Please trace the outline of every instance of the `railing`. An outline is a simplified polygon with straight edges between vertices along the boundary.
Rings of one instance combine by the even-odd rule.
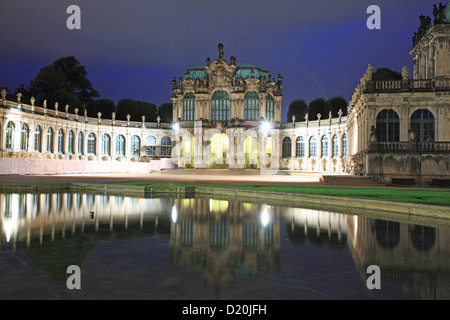
[[[81,122],[94,125],[106,125],[120,127],[134,127],[138,128],[142,127],[147,128],[154,128],[171,129],[172,124],[165,123],[161,123],[132,121],[121,120],[103,119],[88,117],[83,116],[85,115],[74,114],[60,110],[58,110],[23,104],[16,102],[5,100],[0,100],[0,108],[16,109],[24,112],[29,113],[74,121]]]
[[[433,91],[437,90],[446,91],[450,91],[450,78],[438,78],[434,79],[413,79],[401,80],[379,81],[367,81],[364,86],[364,92],[383,91],[423,91]]]
[[[410,141],[406,142],[369,142],[369,150],[373,151],[384,152],[420,152],[424,153],[433,152],[450,152],[450,142],[447,141],[443,142],[434,142],[422,141],[418,142],[414,141]]]

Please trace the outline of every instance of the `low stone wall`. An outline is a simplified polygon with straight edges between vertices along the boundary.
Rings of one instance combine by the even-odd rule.
[[[106,173],[146,173],[157,170],[174,168],[175,166],[171,159],[150,160],[149,162],[139,162],[125,161],[121,162],[117,161],[79,160],[47,159],[15,158],[0,158],[0,174],[36,175],[67,174]]]
[[[432,184],[433,179],[450,179],[450,153],[368,153],[366,156],[366,163],[365,174],[383,183],[391,183],[393,178],[414,178],[417,185],[428,185]]]

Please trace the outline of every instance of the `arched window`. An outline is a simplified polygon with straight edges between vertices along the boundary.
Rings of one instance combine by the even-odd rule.
[[[186,121],[194,121],[195,119],[195,97],[193,93],[188,93],[184,95],[183,108],[183,120]]]
[[[50,126],[47,131],[47,147],[46,151],[50,153],[54,152],[53,151],[53,130]]]
[[[130,152],[131,156],[139,156],[140,154],[140,138],[136,135],[135,135],[131,137],[131,141],[130,148],[131,146]]]
[[[9,150],[13,150],[14,148],[14,136],[15,126],[13,122],[11,121],[9,122],[8,123],[6,129],[6,135],[5,148]]]
[[[322,151],[322,157],[327,157],[328,155],[328,137],[325,135],[324,135],[321,140],[321,144],[322,148],[321,153]]]
[[[339,139],[337,134],[336,133],[333,137],[333,146],[332,150],[333,152],[332,157],[336,158],[337,157],[339,156]]]
[[[213,95],[212,99],[211,110],[211,120],[214,121],[228,121],[229,119],[229,96],[227,92],[225,91],[216,91]]]
[[[109,135],[108,134],[104,134],[102,137],[102,155],[109,156],[111,155],[111,139]]]
[[[268,121],[273,122],[274,120],[274,101],[273,97],[269,94],[266,95],[265,114],[265,120]]]
[[[29,138],[29,129],[28,125],[24,123],[22,126],[21,131],[21,140],[20,144],[21,148],[22,151],[26,151],[28,150]]]
[[[62,129],[59,129],[58,133],[57,148],[57,152],[60,153],[64,153],[64,134]]]
[[[96,153],[96,138],[95,134],[91,132],[88,136],[87,139],[87,154],[91,155],[95,155]]]
[[[171,155],[171,139],[168,137],[163,137],[161,140],[160,152],[162,157],[170,157]]]
[[[78,154],[82,155],[84,154],[83,149],[83,135],[80,131],[78,134],[77,143]]]
[[[36,126],[34,136],[35,137],[34,142],[34,151],[38,152],[42,152],[42,133],[40,125]]]
[[[417,249],[421,251],[427,251],[431,249],[435,245],[436,241],[436,229],[432,227],[414,225],[410,231],[411,233],[411,242],[413,246]]]
[[[414,112],[411,116],[410,124],[411,130],[415,132],[416,136],[416,140],[421,141],[434,141],[435,133],[435,121],[433,113],[426,109],[419,109]]]
[[[399,129],[400,125],[399,118],[398,114],[393,110],[389,110],[383,109],[377,116],[376,123],[377,141],[382,142],[388,142],[399,141],[400,136]]]
[[[124,156],[125,154],[125,137],[122,135],[118,135],[116,139],[116,155],[119,156]]]
[[[342,145],[342,149],[343,157],[347,157],[347,136],[345,133],[343,136]]]
[[[259,120],[259,97],[257,92],[248,92],[245,94],[244,111],[244,120]]]
[[[291,141],[290,137],[284,137],[282,141],[282,158],[290,158],[291,156]]]
[[[68,134],[68,152],[69,154],[73,154],[74,152],[74,134],[72,130],[70,130]]]
[[[309,156],[312,157],[317,157],[317,140],[315,136],[312,136],[309,141]]]
[[[299,136],[296,141],[296,158],[305,157],[305,141],[303,137],[301,136]]]
[[[156,154],[156,141],[155,137],[151,136],[150,136],[146,138],[145,143],[145,155],[148,156],[155,156]]]

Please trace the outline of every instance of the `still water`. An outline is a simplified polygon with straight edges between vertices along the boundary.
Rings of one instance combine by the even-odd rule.
[[[362,216],[258,203],[199,198],[149,198],[73,193],[44,194],[0,194],[0,299],[219,299],[223,300],[244,299],[294,300],[299,299],[450,299],[450,229],[415,225],[369,218]],[[381,270],[380,289],[368,289],[366,280],[372,275],[366,271],[369,265],[377,265]],[[80,267],[80,289],[68,290],[67,281],[71,275],[66,269],[72,265]]]

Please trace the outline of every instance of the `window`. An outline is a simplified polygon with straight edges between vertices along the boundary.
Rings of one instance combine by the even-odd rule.
[[[64,134],[62,130],[63,129],[59,129],[58,133],[58,137],[57,146],[58,153],[64,153]]]
[[[296,141],[296,158],[305,157],[305,141],[303,137],[301,136],[299,136]]]
[[[266,96],[265,115],[265,120],[268,121],[273,122],[274,120],[274,101],[273,97],[269,94],[267,95]]]
[[[348,135],[344,134],[342,142],[342,149],[343,157],[347,157],[347,136]]]
[[[312,157],[317,157],[317,140],[315,136],[312,136],[309,141],[309,156]]]
[[[20,147],[22,151],[26,151],[28,150],[29,136],[29,129],[28,125],[24,123],[22,126],[21,133],[21,138]]]
[[[50,153],[54,152],[53,151],[53,132],[52,128],[48,128],[47,133],[47,147],[46,151]]]
[[[102,137],[102,155],[110,156],[111,152],[111,139],[109,135],[108,134],[104,134]]]
[[[10,121],[7,126],[6,131],[6,135],[5,148],[9,150],[15,149],[14,148],[14,133],[15,127],[14,123]]]
[[[248,92],[245,94],[244,113],[244,120],[259,120],[259,97],[257,92]]]
[[[124,156],[125,154],[125,137],[122,135],[118,135],[116,139],[116,155],[119,156]]]
[[[38,152],[42,152],[42,133],[41,128],[40,126],[36,126],[34,136],[35,137],[34,142],[34,151]]]
[[[131,156],[139,156],[140,154],[140,139],[138,136],[134,135],[131,139]]]
[[[324,135],[321,140],[322,142],[321,144],[322,148],[321,153],[322,151],[322,157],[327,157],[328,155],[328,137],[325,135]]]
[[[183,109],[183,120],[186,121],[194,121],[195,119],[195,97],[193,93],[188,93],[184,96]]]
[[[399,141],[399,117],[397,113],[393,110],[387,110],[383,110],[377,115],[376,124],[377,141],[382,142],[388,142]]]
[[[155,137],[151,136],[150,136],[146,138],[145,143],[145,155],[148,156],[155,156],[156,154],[156,141]]]
[[[411,130],[415,132],[416,136],[416,140],[421,141],[434,141],[435,129],[435,122],[433,113],[426,109],[419,109],[414,112],[411,116],[410,124],[411,126]]]
[[[78,142],[77,145],[78,153],[82,155],[83,153],[83,135],[80,131],[78,134],[78,140],[77,138]]]
[[[229,96],[227,92],[225,91],[216,91],[213,95],[212,99],[211,110],[211,120],[214,121],[228,121],[229,119]]]
[[[170,157],[171,155],[171,139],[168,137],[163,137],[161,140],[161,152],[160,152],[162,157]]]
[[[91,132],[88,136],[87,139],[87,154],[91,155],[95,155],[96,153],[96,138],[95,134]]]
[[[290,158],[291,156],[291,139],[288,137],[284,137],[282,141],[282,158]]]
[[[332,157],[336,158],[337,157],[339,156],[339,139],[337,134],[336,133],[333,137],[333,146],[332,153],[333,151]]]
[[[68,134],[68,152],[69,154],[73,154],[74,152],[74,134],[72,130],[70,130]]]

